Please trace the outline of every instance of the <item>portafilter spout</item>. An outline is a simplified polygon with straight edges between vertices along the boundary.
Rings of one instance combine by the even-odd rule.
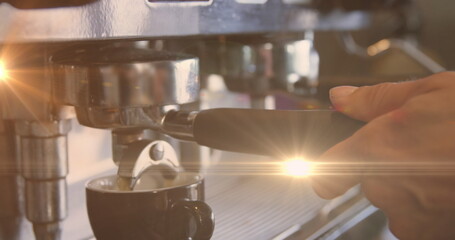
[[[347,138],[364,125],[364,123],[350,118],[338,112],[331,110],[298,110],[294,111],[246,109],[211,109],[195,112],[169,111],[162,119],[161,127],[163,132],[178,139],[193,141],[201,145],[217,149],[236,152],[283,157],[313,157],[321,154],[339,142]]]
[[[128,184],[128,189],[133,189],[136,183],[140,178],[142,174],[150,169],[160,173],[165,178],[174,178],[180,170],[180,165],[175,151],[171,145],[165,141],[158,140],[154,141],[142,140],[130,144],[119,162],[118,176],[127,180],[125,184]]]

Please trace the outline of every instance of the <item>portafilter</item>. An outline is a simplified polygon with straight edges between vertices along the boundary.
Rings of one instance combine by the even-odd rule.
[[[185,54],[127,47],[116,47],[108,46],[100,48],[81,49],[75,48],[54,56],[53,60],[56,91],[54,96],[56,100],[76,107],[77,116],[80,123],[89,127],[118,129],[131,128],[152,129],[182,140],[193,141],[201,145],[228,151],[283,157],[294,157],[317,156],[332,146],[348,137],[365,124],[332,110],[285,110],[232,109],[212,109],[188,112],[179,110],[179,105],[197,100],[199,85],[199,61],[197,57]]]

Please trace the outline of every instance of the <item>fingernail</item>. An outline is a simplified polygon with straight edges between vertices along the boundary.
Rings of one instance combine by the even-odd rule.
[[[329,94],[331,99],[337,99],[342,98],[348,96],[358,89],[358,87],[350,86],[338,86],[340,87],[335,87],[331,89],[330,88]]]

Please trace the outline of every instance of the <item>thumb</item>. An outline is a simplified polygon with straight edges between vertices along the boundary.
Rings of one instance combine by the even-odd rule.
[[[410,82],[392,83],[382,83],[377,85],[361,87],[345,86],[341,86],[330,89],[330,99],[335,108],[339,111],[353,118],[364,121],[369,121],[379,116],[401,107],[405,103],[411,98],[419,94],[419,89],[420,81],[408,81]]]

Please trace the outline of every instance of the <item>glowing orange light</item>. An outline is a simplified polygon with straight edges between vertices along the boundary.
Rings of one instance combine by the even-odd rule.
[[[1,60],[0,62],[0,81],[5,81],[7,78],[7,72],[5,68],[4,64]]]
[[[382,40],[367,48],[367,51],[368,55],[373,56],[374,56],[390,48],[391,47],[391,43],[389,40],[385,39],[386,40]]]
[[[296,177],[305,177],[311,175],[313,170],[313,164],[310,162],[303,159],[290,159],[292,160],[285,161],[283,164],[283,171],[286,175]]]

